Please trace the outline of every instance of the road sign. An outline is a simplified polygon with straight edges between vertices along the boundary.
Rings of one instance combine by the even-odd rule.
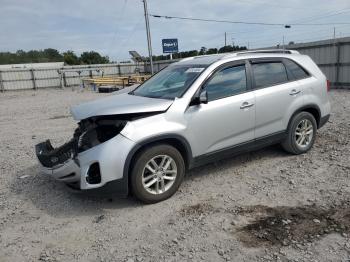
[[[163,53],[174,53],[178,52],[178,39],[162,39],[162,43]]]

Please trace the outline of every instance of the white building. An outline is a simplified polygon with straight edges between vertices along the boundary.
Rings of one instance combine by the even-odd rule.
[[[5,69],[28,69],[47,68],[61,68],[64,66],[64,62],[51,62],[47,63],[39,63],[21,64],[16,64],[0,65],[0,70]]]

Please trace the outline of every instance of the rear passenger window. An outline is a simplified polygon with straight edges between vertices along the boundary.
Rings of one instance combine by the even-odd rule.
[[[288,78],[287,73],[285,67],[282,62],[263,62],[265,63],[260,63],[254,64],[252,65],[255,81],[256,87],[259,88],[270,86],[282,83],[288,82]]]
[[[302,79],[308,77],[309,75],[304,69],[294,62],[288,59],[284,60],[286,66],[292,75],[294,76],[295,80]]]
[[[216,72],[212,78],[205,84],[205,88],[207,92],[208,96],[208,100],[210,101],[226,97],[235,95],[243,92],[247,90],[246,78],[245,65],[240,65],[242,66],[237,66],[226,68],[220,71]]]

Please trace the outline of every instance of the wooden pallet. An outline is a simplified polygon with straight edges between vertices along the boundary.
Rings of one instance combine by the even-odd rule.
[[[152,76],[149,75],[129,75],[131,76],[113,77],[101,77],[87,78],[82,80],[84,85],[94,85],[98,87],[101,86],[120,86],[124,88],[125,86],[129,86],[133,84],[142,83],[146,80]]]

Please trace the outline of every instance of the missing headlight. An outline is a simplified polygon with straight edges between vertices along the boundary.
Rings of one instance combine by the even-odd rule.
[[[80,126],[79,130],[81,131],[75,133],[78,135],[78,146],[79,152],[82,152],[97,145],[107,141],[118,135],[125,126],[127,121],[121,120],[108,119],[100,118],[95,119],[90,119],[82,121],[79,125]]]
[[[116,136],[122,129],[125,125],[124,124],[121,128],[121,125],[116,126],[114,125],[100,125],[102,126],[98,126],[95,130],[97,135],[98,142],[102,143]]]

